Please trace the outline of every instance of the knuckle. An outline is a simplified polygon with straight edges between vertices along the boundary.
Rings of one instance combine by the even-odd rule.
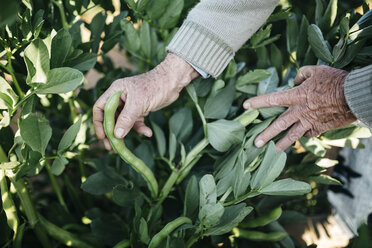
[[[274,128],[278,130],[282,130],[286,129],[288,125],[286,120],[281,118],[282,119],[278,119],[277,122],[276,120],[273,126]]]

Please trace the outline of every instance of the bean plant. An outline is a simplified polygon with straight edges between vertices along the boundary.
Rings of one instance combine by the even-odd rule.
[[[360,126],[352,125],[328,132],[316,138],[303,138],[287,151],[276,152],[274,143],[280,136],[261,148],[254,147],[253,141],[285,108],[278,107],[243,111],[242,102],[250,97],[292,88],[296,72],[301,66],[321,64],[349,70],[372,64],[372,12],[364,1],[282,1],[267,21],[239,51],[219,78],[196,79],[182,92],[179,99],[169,107],[151,114],[146,120],[153,130],[155,136],[150,139],[131,132],[123,141],[114,137],[113,132],[120,91],[110,98],[105,109],[105,132],[116,152],[107,152],[95,136],[92,121],[92,105],[114,80],[148,71],[165,58],[167,46],[189,11],[198,2],[194,0],[128,0],[124,1],[88,0],[24,0],[0,2],[0,181],[1,185],[0,240],[1,247],[75,247],[79,248],[106,247],[122,248],[127,247],[302,247],[287,233],[281,224],[304,218],[305,211],[294,211],[286,202],[295,202],[309,196],[316,184],[341,184],[338,180],[323,173],[338,162],[327,157],[327,150],[333,146],[363,148],[359,138],[371,136],[369,130]],[[110,55],[111,50],[124,53],[134,69],[116,67]],[[93,88],[86,87],[86,74],[93,69],[102,76]],[[88,40],[82,38],[87,32],[91,34]]]

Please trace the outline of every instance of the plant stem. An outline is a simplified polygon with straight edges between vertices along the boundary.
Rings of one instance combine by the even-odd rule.
[[[244,195],[239,197],[238,198],[226,203],[223,203],[223,206],[228,206],[236,204],[245,200],[251,198],[260,194],[260,192],[256,190],[253,190]]]
[[[53,3],[58,7],[61,17],[62,24],[63,28],[68,29],[69,27],[68,22],[67,22],[65,13],[64,9],[63,4],[62,2],[58,0],[59,1],[55,0],[52,0]]]
[[[35,92],[31,92],[31,93],[23,97],[15,106],[11,112],[10,116],[12,116],[20,106],[32,96],[36,93]]]
[[[202,121],[203,125],[204,133],[205,137],[208,137],[207,132],[207,123],[204,115],[202,110],[201,109],[199,104],[197,103],[195,103],[196,108],[199,115]]]
[[[199,234],[195,234],[187,241],[186,246],[186,248],[191,248],[193,244],[197,242],[199,239],[201,235]]]
[[[2,148],[1,144],[0,147],[0,162],[8,162],[8,158],[6,154]]]
[[[76,108],[74,102],[74,100],[70,98],[68,101],[70,110],[71,120],[74,124],[74,120],[75,121],[77,117],[77,113]]]
[[[34,231],[39,240],[44,248],[48,248],[52,247],[52,246],[48,237],[43,227],[40,225],[38,216],[35,210],[29,194],[26,187],[24,182],[22,178],[15,182],[14,178],[10,178],[11,181],[16,190],[17,194],[20,199],[22,207],[25,213],[29,223],[31,227]]]
[[[149,60],[129,50],[127,50],[131,55],[135,57],[144,62],[153,67],[155,67],[155,64]]]
[[[179,171],[172,171],[171,175],[168,178],[168,179],[164,185],[160,193],[158,203],[157,203],[158,205],[162,203],[166,198],[170,192],[172,188],[176,182],[177,179],[179,175]]]
[[[20,87],[17,79],[14,73],[11,60],[12,54],[11,52],[7,52],[8,62],[8,68],[7,66],[8,71],[11,76],[13,80],[13,82],[15,86],[19,96],[22,99],[24,96],[24,94]]]
[[[48,161],[44,161],[46,162],[46,167],[48,174],[49,177],[52,184],[52,186],[57,196],[58,200],[61,205],[66,211],[67,212],[69,212],[66,204],[64,200],[59,186],[54,175],[51,171],[50,165]]]
[[[227,191],[225,193],[221,198],[219,201],[219,202],[224,203],[224,202],[231,193],[233,190],[232,186],[231,188],[230,186]]]

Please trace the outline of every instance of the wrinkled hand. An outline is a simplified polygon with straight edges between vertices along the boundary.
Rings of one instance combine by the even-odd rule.
[[[277,150],[283,150],[287,148],[298,139],[303,136],[310,137],[316,136],[328,130],[348,125],[356,120],[355,116],[351,112],[347,105],[344,95],[343,85],[348,72],[327,66],[305,66],[300,69],[294,81],[295,84],[302,84],[297,87],[286,91],[273,93],[265,95],[254,97],[245,101],[243,106],[247,109],[252,108],[254,109],[259,108],[279,106],[285,106],[289,108],[281,115],[267,128],[255,138],[255,146],[261,147],[280,133],[286,129],[290,128],[288,132],[276,144]]]
[[[124,91],[121,95],[121,102],[117,111],[117,119],[114,132],[116,137],[120,139],[127,135],[132,127],[139,133],[149,137],[152,136],[152,131],[144,122],[144,117],[148,115],[150,112],[158,110],[174,102],[178,97],[181,90],[191,82],[191,80],[199,75],[189,64],[175,54],[168,54],[164,61],[157,66],[152,70],[143,74],[131,77],[120,79],[115,81],[96,102],[93,108],[93,122],[96,134],[99,139],[104,141],[105,148],[110,150],[111,146],[104,132],[103,124],[104,116],[104,107],[109,97],[114,93],[118,91]]]

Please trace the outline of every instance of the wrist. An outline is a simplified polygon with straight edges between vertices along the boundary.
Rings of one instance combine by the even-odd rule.
[[[183,59],[177,55],[169,52],[163,62],[159,64],[157,68],[160,73],[164,73],[168,78],[167,81],[171,83],[173,87],[179,88],[179,92],[183,88],[187,86],[191,81],[200,75],[192,66]]]

